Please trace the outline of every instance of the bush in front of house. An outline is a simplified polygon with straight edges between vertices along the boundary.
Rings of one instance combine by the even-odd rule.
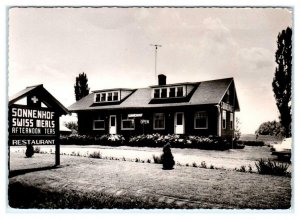
[[[226,150],[231,148],[231,145],[227,140],[220,137],[212,137],[190,136],[182,136],[174,134],[170,135],[150,134],[146,135],[142,135],[134,136],[129,139],[128,145],[133,146],[140,146],[157,147],[161,147],[167,143],[170,143],[171,147],[176,148],[190,148],[210,150]]]
[[[99,136],[80,135],[76,134],[71,134],[73,135],[65,136],[60,136],[60,144],[65,145],[99,145],[118,146],[123,145],[125,142],[125,138],[121,135],[109,135],[111,134]]]
[[[182,136],[174,134],[162,135],[157,133],[155,134],[146,134],[141,135],[133,136],[127,141],[125,139],[122,135],[115,134],[113,135],[109,134],[100,136],[93,136],[73,134],[69,136],[61,136],[60,139],[62,145],[97,145],[118,146],[125,145],[141,147],[162,147],[169,142],[172,148],[191,148],[209,150],[226,150],[231,148],[231,144],[225,139],[220,137],[216,137],[210,136],[211,137],[191,136]]]
[[[115,146],[119,146],[124,145],[125,141],[125,139],[122,135],[114,134],[109,134],[105,135],[102,135],[99,139],[99,144],[104,145]]]

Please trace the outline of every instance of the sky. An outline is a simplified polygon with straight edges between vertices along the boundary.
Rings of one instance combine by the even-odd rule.
[[[276,42],[278,33],[292,25],[293,15],[291,9],[281,8],[13,8],[9,10],[8,45],[8,96],[12,95],[28,86],[41,84],[63,104],[66,108],[75,102],[74,87],[75,79],[78,74],[83,72],[87,74],[90,91],[109,88],[138,88],[158,84],[155,76],[154,47],[149,44],[159,44],[163,46],[158,49],[157,66],[157,74],[166,74],[168,83],[203,81],[230,77],[234,77],[240,108],[237,114],[241,122],[240,128],[243,134],[254,133],[262,122],[278,119],[279,114],[276,105],[271,85],[275,70],[275,53],[277,46]]]

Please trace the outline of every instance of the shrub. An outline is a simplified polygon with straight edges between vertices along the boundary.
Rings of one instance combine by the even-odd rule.
[[[77,145],[101,145],[118,146],[123,145],[125,141],[125,138],[121,135],[116,135],[118,134],[113,135],[109,134],[100,136],[93,136],[85,135],[71,134],[73,135],[65,136],[60,136],[60,141],[62,145],[68,145],[72,144]]]
[[[38,146],[34,147],[34,153],[40,153],[41,151],[40,152],[40,148],[41,147]]]
[[[289,166],[289,164],[287,163],[282,163],[274,161],[272,161],[269,159],[266,161],[265,161],[262,159],[259,160],[259,161],[255,163],[255,165],[259,174],[277,175],[280,176],[288,175],[289,173],[287,170]]]
[[[197,167],[197,166],[196,162],[193,162],[192,165],[193,167]]]
[[[204,161],[202,161],[200,165],[201,168],[207,168],[206,162]]]
[[[227,140],[220,137],[216,137],[210,136],[212,137],[190,136],[182,136],[174,134],[170,135],[170,134],[166,135],[154,134],[149,134],[145,135],[141,135],[130,137],[128,144],[132,146],[139,146],[160,147],[164,144],[169,143],[171,147],[178,148],[194,148],[212,150],[226,150],[231,148],[231,145]]]
[[[163,153],[161,157],[161,161],[163,165],[163,169],[168,170],[173,169],[173,167],[175,164],[174,158],[171,151],[170,144],[171,143],[167,143],[164,147],[163,149]]]
[[[89,158],[94,158],[101,159],[102,158],[102,154],[98,151],[94,151],[93,153],[89,154]]]
[[[242,165],[243,166],[239,167],[241,168],[236,171],[242,172],[246,172],[246,166]]]
[[[140,162],[141,161],[138,157],[137,159],[136,157],[135,162]]]
[[[33,145],[27,145],[26,148],[26,152],[25,153],[26,157],[30,158],[31,157],[33,156],[34,152],[34,150]]]
[[[153,159],[154,163],[158,164],[162,164],[161,157],[153,155]]]
[[[115,146],[119,146],[124,144],[125,140],[125,139],[122,135],[114,134],[110,134],[106,135],[102,135],[99,140],[99,143],[103,145]]]
[[[249,173],[253,173],[252,167],[249,163],[248,167],[248,171]]]

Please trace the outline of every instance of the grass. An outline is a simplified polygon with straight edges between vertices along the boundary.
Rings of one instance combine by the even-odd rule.
[[[229,209],[233,208],[276,209],[286,209],[291,207],[291,178],[287,177],[253,174],[214,169],[194,168],[182,166],[176,166],[173,170],[167,171],[162,169],[161,165],[153,165],[148,163],[122,162],[111,160],[95,159],[73,156],[61,156],[61,168],[30,172],[13,176],[9,180],[9,199],[11,207],[23,208],[166,208],[200,208]],[[36,154],[35,158],[25,159],[22,153],[11,153],[11,170],[34,168],[53,165],[54,161],[54,155],[48,154]],[[58,197],[65,197],[59,202]]]
[[[175,203],[165,203],[159,202],[158,198],[147,200],[137,197],[124,196],[118,197],[116,195],[110,194],[103,192],[99,192],[91,193],[83,191],[71,191],[66,189],[57,191],[46,191],[39,188],[34,187],[30,186],[25,186],[20,183],[16,183],[9,186],[9,205],[13,208],[17,208],[26,209],[30,208],[45,209],[51,209],[55,208],[64,209],[97,209],[106,208],[110,209],[115,208],[127,209],[140,208],[150,209],[155,208],[179,208]],[[26,200],[18,198],[20,197],[26,197]],[[184,208],[186,206],[180,206]]]

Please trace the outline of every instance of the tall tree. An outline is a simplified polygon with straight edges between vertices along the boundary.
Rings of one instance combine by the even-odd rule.
[[[289,26],[286,30],[282,30],[278,35],[277,42],[277,50],[275,55],[277,66],[275,71],[275,75],[272,83],[274,95],[276,100],[276,104],[280,114],[280,122],[284,129],[284,133],[286,137],[291,136],[291,82],[292,60],[292,30]]]
[[[76,82],[74,86],[75,91],[75,95],[76,101],[77,101],[86,96],[89,94],[88,80],[86,75],[84,72],[80,74],[78,75],[80,76],[76,77]]]

